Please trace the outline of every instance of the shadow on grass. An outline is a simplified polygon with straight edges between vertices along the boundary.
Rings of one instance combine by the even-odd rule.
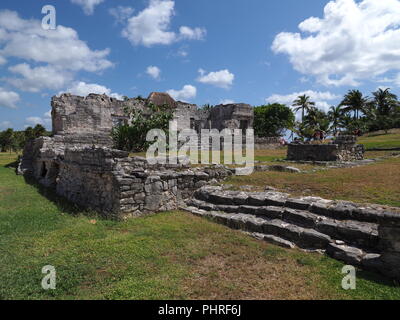
[[[13,169],[17,170],[19,163],[19,162],[17,159],[16,161],[9,163],[3,166],[6,168]]]
[[[364,271],[366,270],[359,269],[357,272],[357,277],[368,281],[394,288],[400,288],[400,284],[397,280],[391,279],[382,275],[381,274],[369,271]]]
[[[93,216],[97,216],[97,214],[86,209],[71,202],[65,198],[57,194],[55,190],[50,187],[47,187],[37,182],[37,180],[30,176],[23,176],[26,183],[36,188],[39,193],[47,199],[55,204],[60,211],[75,216],[82,214],[89,217]]]

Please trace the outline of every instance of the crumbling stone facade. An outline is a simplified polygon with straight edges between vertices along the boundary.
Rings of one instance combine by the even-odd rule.
[[[58,194],[86,208],[95,210],[102,213],[106,218],[122,219],[162,211],[167,211],[177,209],[181,201],[191,196],[194,191],[214,179],[223,179],[232,173],[223,167],[216,166],[200,169],[193,169],[180,163],[174,164],[149,164],[147,159],[138,157],[128,157],[128,153],[122,151],[105,148],[85,148],[83,149],[66,149],[63,161],[57,161],[59,168],[56,185],[56,189]]]
[[[166,93],[156,93],[152,92],[148,99],[127,99],[123,101],[103,95],[90,94],[86,97],[75,96],[70,94],[63,94],[52,98],[52,105],[53,133],[62,135],[67,134],[86,133],[109,134],[114,126],[129,120],[124,112],[124,108],[127,107],[141,111],[145,114],[149,114],[151,111],[149,107],[150,104],[170,106],[173,111],[175,120],[177,121],[179,129],[193,129],[199,132],[203,129],[215,129],[222,130],[226,128],[246,130],[253,127],[254,117],[253,109],[250,105],[244,104],[239,104],[219,105],[212,108],[199,108],[197,105],[176,101]]]
[[[288,146],[287,160],[296,161],[346,161],[363,160],[365,150],[363,145],[358,145],[355,136],[339,136],[331,144],[315,144],[293,143]]]

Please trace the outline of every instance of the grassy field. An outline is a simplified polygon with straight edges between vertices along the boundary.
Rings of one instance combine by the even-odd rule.
[[[283,249],[251,238],[238,232],[183,212],[173,212],[157,214],[124,222],[106,221],[89,212],[84,212],[56,196],[50,191],[25,182],[23,178],[15,175],[13,168],[5,166],[15,160],[14,156],[0,153],[0,271],[0,299],[400,299],[400,288],[389,281],[371,273],[358,271],[357,290],[346,291],[341,289],[342,263],[321,255],[304,253],[300,251]],[[44,291],[41,287],[41,268],[46,265],[53,265],[57,272],[57,290]]]
[[[332,169],[311,173],[299,173],[299,174],[275,172],[257,172],[249,176],[235,176],[225,182],[234,186],[251,185],[261,190],[268,185],[297,196],[304,195],[311,195],[320,196],[329,199],[336,199],[372,203],[391,206],[400,207],[400,189],[399,185],[400,177],[400,158],[390,157],[387,159],[370,165],[353,168],[344,168]],[[359,143],[365,144],[367,148],[400,147],[400,130],[394,128],[387,136],[383,133],[373,133],[360,139]],[[286,154],[286,149],[281,149],[270,151],[256,151],[256,158],[261,160],[270,161],[274,161],[274,159],[284,159]],[[364,158],[372,158],[387,157],[394,152],[386,151],[367,151]],[[298,167],[301,165],[295,164],[290,164]]]
[[[320,171],[313,173],[301,173],[295,174],[291,173],[271,172],[257,172],[249,176],[235,176],[226,181],[227,184],[231,184],[235,186],[251,185],[263,190],[266,186],[271,186],[294,195],[311,195],[320,196],[329,199],[337,199],[380,204],[384,205],[400,207],[400,189],[399,185],[400,177],[400,158],[392,158],[372,164],[360,167],[331,169],[324,171]]]
[[[388,135],[383,133],[385,132],[381,132],[371,133],[367,135],[362,137],[359,139],[359,143],[364,144],[367,150],[370,149],[375,149],[396,148],[400,148],[400,129],[391,129]]]

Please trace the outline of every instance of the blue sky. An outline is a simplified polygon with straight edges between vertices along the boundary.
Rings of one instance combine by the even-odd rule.
[[[277,1],[255,0],[65,0],[54,1],[46,0],[1,0],[0,7],[0,130],[10,127],[20,129],[39,122],[51,129],[49,114],[51,96],[66,91],[83,95],[90,92],[111,94],[116,97],[141,95],[145,97],[152,91],[166,91],[178,99],[201,105],[233,101],[259,105],[269,102],[291,103],[298,93],[308,93],[323,110],[339,102],[341,96],[349,89],[359,88],[367,94],[379,87],[389,87],[399,94],[400,75],[400,0],[337,0],[333,1],[311,0],[283,0]],[[44,30],[41,26],[43,5],[52,5],[56,8],[57,30]]]

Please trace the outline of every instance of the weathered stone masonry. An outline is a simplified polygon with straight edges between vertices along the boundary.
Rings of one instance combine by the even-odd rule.
[[[355,136],[339,136],[330,144],[301,144],[291,143],[288,147],[287,159],[293,161],[347,161],[362,160],[364,157],[364,146],[356,144],[357,141]]]
[[[60,164],[60,169],[56,189],[58,194],[84,207],[98,211],[107,217],[121,219],[155,212],[173,210],[178,208],[180,201],[191,196],[194,191],[213,179],[219,179],[227,177],[231,172],[221,167],[210,167],[203,170],[190,168],[181,164],[149,165],[146,159],[137,157],[129,157],[126,152],[102,148],[98,149],[90,149],[67,149],[63,160]]]

